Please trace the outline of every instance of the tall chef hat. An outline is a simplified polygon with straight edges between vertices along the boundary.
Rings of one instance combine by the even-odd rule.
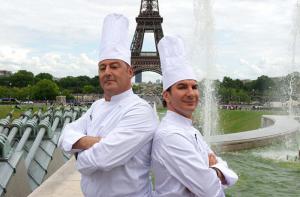
[[[160,57],[161,67],[162,71],[163,91],[167,90],[168,88],[174,84],[179,81],[188,79],[197,80],[191,66],[187,60],[183,41],[180,36],[165,36],[159,41],[158,45],[158,49]]]
[[[128,28],[129,24],[128,19],[124,16],[120,14],[113,13],[108,15],[104,18],[102,30],[99,58],[99,62],[104,60],[107,59],[117,59],[122,60],[128,64],[130,65],[131,55],[129,37],[129,33]]]

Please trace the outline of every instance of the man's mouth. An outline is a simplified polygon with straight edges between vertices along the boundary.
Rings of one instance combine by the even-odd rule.
[[[185,103],[191,105],[191,104],[195,104],[197,102],[195,101],[182,101]]]
[[[115,81],[116,80],[108,79],[110,80],[105,80],[104,83],[107,83]]]

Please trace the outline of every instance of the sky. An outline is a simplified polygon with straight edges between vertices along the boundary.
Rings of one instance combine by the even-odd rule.
[[[121,13],[128,17],[130,24],[130,39],[132,39],[136,25],[135,19],[138,15],[140,6],[140,0],[38,0],[1,0],[0,13],[0,70],[8,70],[14,72],[23,69],[36,73],[46,72],[58,77],[86,75],[92,77],[98,74],[97,61],[103,18],[110,13]],[[212,40],[211,44],[213,49],[213,68],[211,72],[204,63],[191,62],[200,79],[205,77],[212,72],[214,77],[220,79],[226,76],[236,79],[255,79],[263,74],[271,77],[282,76],[293,71],[300,71],[300,0],[298,9],[296,5],[298,0],[216,0],[211,2],[212,7],[210,11],[212,28]],[[198,14],[194,12],[196,3],[203,3],[209,0],[159,0],[160,15],[164,18],[162,26],[165,35],[179,35],[183,37],[188,52],[197,51],[196,48],[203,47],[203,43],[194,41],[199,34],[195,29],[196,24],[203,19]],[[143,81],[162,79],[158,74],[146,71],[143,75]],[[151,36],[147,35],[144,44],[144,49],[150,49],[154,46]],[[199,53],[204,53],[200,49]]]

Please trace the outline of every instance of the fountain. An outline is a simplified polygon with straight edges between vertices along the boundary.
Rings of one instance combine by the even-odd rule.
[[[214,77],[212,73],[216,73],[215,62],[215,58],[214,41],[213,37],[214,33],[214,21],[212,11],[212,0],[194,0],[194,15],[195,19],[193,45],[193,50],[192,55],[193,65],[200,67],[206,71],[203,85],[200,89],[203,93],[203,97],[201,101],[201,110],[200,112],[202,133],[205,139],[211,146],[213,150],[232,151],[220,154],[239,175],[240,179],[237,185],[226,191],[226,194],[232,196],[261,196],[276,195],[280,196],[288,194],[295,195],[300,193],[299,184],[295,186],[294,180],[298,180],[300,176],[290,171],[300,169],[299,161],[300,153],[296,147],[295,138],[299,140],[299,122],[290,116],[273,116],[267,115],[262,117],[262,128],[255,130],[222,135],[215,132],[219,130],[217,126],[218,119],[217,114],[217,103],[213,81]],[[293,35],[292,58],[292,69],[296,70],[296,45],[300,29],[300,0],[298,0],[295,15]],[[291,75],[291,80],[287,89],[290,101],[294,95],[295,91],[295,76]],[[292,113],[292,102],[288,102],[289,113]],[[289,161],[285,160],[288,154]],[[262,177],[258,181],[257,177]],[[250,189],[255,187],[255,191]]]
[[[295,94],[296,85],[295,82],[295,72],[297,69],[296,61],[297,47],[297,42],[299,38],[300,34],[300,1],[298,0],[296,5],[294,9],[293,22],[293,26],[291,34],[292,35],[291,50],[291,73],[292,73],[289,77],[289,83],[288,94],[289,98],[288,105],[288,111],[289,115],[295,115],[293,108],[293,97]]]
[[[287,120],[292,117],[285,117],[264,116],[262,120],[262,127],[271,126],[270,128],[265,128],[236,134],[224,135],[220,135],[217,125],[218,119],[218,107],[213,80],[217,77],[212,75],[216,72],[215,61],[214,38],[213,39],[214,31],[214,21],[212,12],[213,8],[211,0],[194,0],[194,9],[195,25],[193,41],[193,51],[192,55],[193,65],[198,65],[202,66],[202,70],[206,70],[206,75],[203,84],[204,87],[199,90],[203,90],[201,102],[201,121],[200,119],[201,128],[204,139],[216,149],[222,148],[222,150],[237,150],[265,145],[282,138],[282,136],[294,134],[297,129],[297,124],[295,120]],[[293,33],[293,46],[292,63],[294,70],[296,65],[296,44],[300,29],[299,26],[300,20],[299,1],[295,11],[295,19]],[[289,85],[288,94],[291,100],[295,93],[293,85],[294,81],[294,76],[292,75]],[[292,102],[289,102],[289,110],[292,114]],[[290,121],[289,126],[285,127],[284,121]]]
[[[194,38],[193,43],[198,43],[193,46],[193,52],[192,57],[193,65],[198,65],[202,66],[203,70],[207,70],[206,76],[204,80],[203,95],[200,102],[201,102],[201,118],[200,122],[202,129],[202,133],[207,142],[210,135],[215,135],[218,128],[217,126],[218,114],[217,102],[215,93],[214,80],[213,82],[214,77],[213,74],[216,70],[215,65],[214,42],[214,22],[212,12],[212,2],[209,0],[194,0],[194,9],[195,25],[194,34]]]

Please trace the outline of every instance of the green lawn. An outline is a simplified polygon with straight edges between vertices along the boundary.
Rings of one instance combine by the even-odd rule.
[[[220,130],[224,132],[225,134],[228,133],[232,133],[244,131],[253,130],[259,128],[261,124],[261,119],[262,115],[279,114],[281,114],[279,112],[269,111],[252,111],[232,110],[220,110],[219,113],[220,120],[219,125]]]
[[[34,111],[38,111],[39,107],[42,106],[44,111],[46,109],[45,105],[39,105],[33,104],[35,105],[19,105],[19,106],[21,109],[16,108],[15,105],[0,105],[0,119],[5,118],[9,112],[11,112],[13,109],[13,117],[14,119],[19,117],[22,113],[26,111],[30,108],[33,108]]]
[[[259,128],[260,128],[261,120],[262,115],[279,114],[284,114],[283,112],[273,111],[253,111],[231,110],[220,110],[219,113],[219,120],[220,118],[219,124],[220,132],[221,130],[224,134],[228,133],[232,133],[245,131],[252,130]],[[157,111],[160,118],[164,116],[166,109],[158,109]]]
[[[219,113],[220,120],[219,123],[219,127],[222,132],[226,134],[227,133],[231,133],[251,130],[259,128],[261,123],[261,117],[262,115],[273,114],[279,114],[279,112],[267,111],[252,111],[230,110],[220,110]],[[0,119],[6,117],[8,113],[12,110],[14,110],[13,115],[14,119],[15,118],[19,117],[21,113],[25,112],[27,110],[32,106],[35,112],[39,109],[40,105],[20,105],[21,109],[18,109],[13,106],[15,105],[0,105]],[[167,110],[163,108],[157,110],[158,116],[159,114],[160,119],[165,115],[166,111]],[[43,108],[44,112],[46,108],[44,104]]]

